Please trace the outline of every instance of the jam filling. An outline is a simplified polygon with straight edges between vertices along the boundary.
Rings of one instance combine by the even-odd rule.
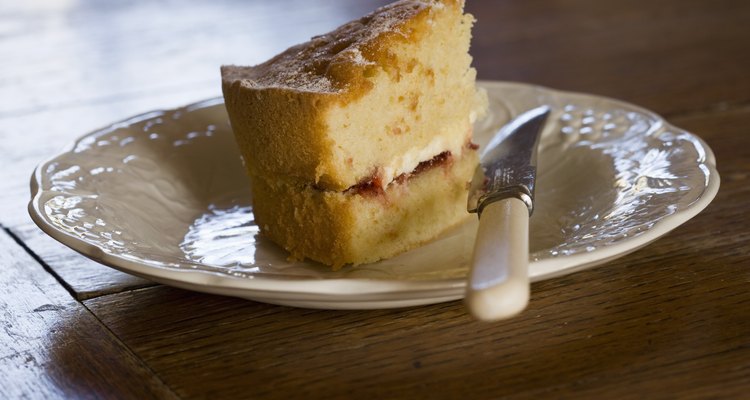
[[[453,157],[450,151],[444,151],[431,159],[421,162],[409,173],[402,173],[393,180],[400,185],[404,183],[413,176],[442,165],[449,165],[452,161]],[[375,196],[384,194],[382,179],[379,174],[375,175],[345,190],[345,193],[358,194],[364,196]]]

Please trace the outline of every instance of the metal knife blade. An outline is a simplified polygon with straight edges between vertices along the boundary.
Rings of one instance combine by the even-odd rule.
[[[533,211],[533,203],[536,173],[538,145],[542,129],[550,112],[549,106],[541,106],[523,113],[501,128],[498,132],[490,141],[481,155],[480,163],[472,180],[468,200],[468,211],[480,213],[485,206],[491,202],[510,197],[517,197],[525,203],[529,210],[530,215]]]

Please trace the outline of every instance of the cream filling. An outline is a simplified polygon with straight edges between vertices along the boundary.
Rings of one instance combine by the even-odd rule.
[[[436,137],[424,147],[412,149],[386,166],[381,166],[378,172],[380,176],[380,183],[383,189],[384,189],[394,180],[400,175],[412,172],[421,162],[429,160],[437,155],[447,151],[455,155],[460,155],[467,140],[465,137],[453,137],[449,138],[443,137]]]
[[[435,137],[427,146],[417,149],[412,149],[386,166],[380,168],[379,173],[381,178],[380,182],[383,190],[396,178],[402,174],[409,173],[415,169],[419,163],[429,160],[437,155],[447,151],[457,156],[461,154],[463,146],[471,139],[471,130],[470,130],[465,138],[455,137]],[[482,118],[486,114],[487,106],[487,96],[485,91],[479,89],[475,96],[475,104],[469,115],[470,126],[472,126],[476,120]]]

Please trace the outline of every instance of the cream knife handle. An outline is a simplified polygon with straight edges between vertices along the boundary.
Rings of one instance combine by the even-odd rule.
[[[488,204],[482,210],[473,256],[465,301],[471,314],[478,320],[490,321],[508,318],[521,312],[527,305],[530,294],[528,270],[529,211],[525,203],[518,198],[510,197]]]

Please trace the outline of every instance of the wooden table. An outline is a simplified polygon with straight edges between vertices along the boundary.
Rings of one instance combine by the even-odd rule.
[[[42,234],[27,215],[28,179],[34,166],[79,136],[98,127],[151,109],[170,108],[220,94],[218,65],[258,63],[288,46],[370,11],[385,1],[328,0],[173,2],[37,1],[4,1],[0,7],[0,310],[0,398],[393,398],[747,398],[750,386],[750,2],[743,0],[528,1],[470,1],[468,9],[477,16],[473,52],[480,79],[522,81],[619,98],[652,109],[675,124],[701,136],[715,151],[723,183],[717,198],[704,212],[648,247],[600,267],[533,285],[530,307],[516,319],[489,325],[471,321],[460,301],[405,309],[369,311],[326,311],[289,308],[174,289],[123,274],[84,258]]]

